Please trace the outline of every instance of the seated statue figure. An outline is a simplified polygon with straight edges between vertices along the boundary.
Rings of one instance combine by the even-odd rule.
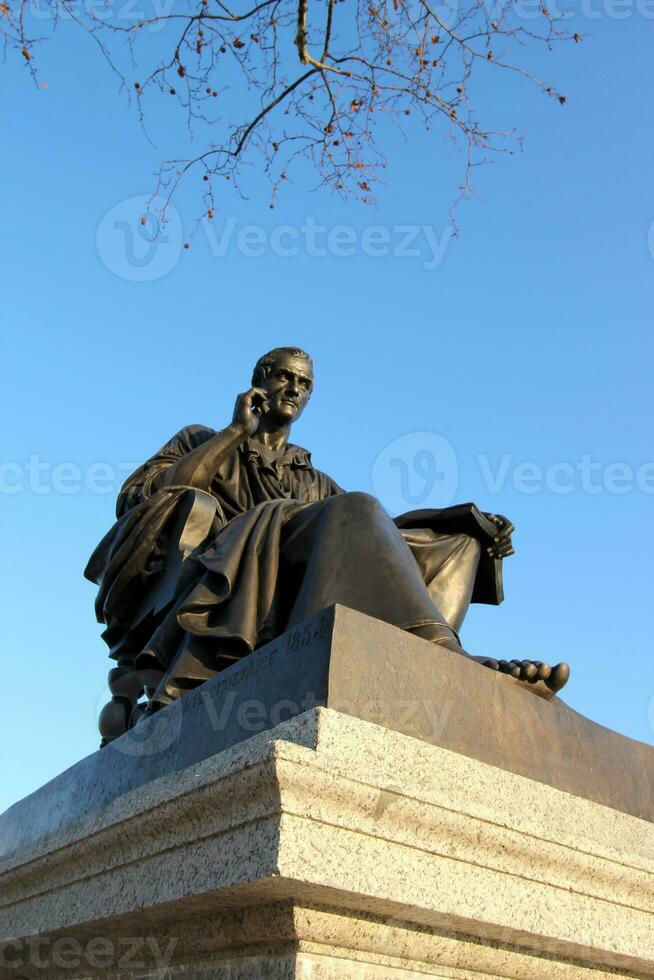
[[[261,357],[254,368],[251,388],[237,397],[232,424],[219,431],[196,424],[183,429],[126,481],[117,500],[117,522],[92,555],[84,574],[99,585],[96,612],[115,665],[109,679],[113,698],[100,715],[102,745],[116,738],[142,717],[163,707],[311,615],[337,602],[465,656],[458,634],[470,602],[502,602],[501,561],[513,553],[510,522],[499,515],[483,514],[472,503],[439,510],[415,511],[392,520],[375,498],[363,492],[344,492],[329,476],[313,468],[309,451],[288,442],[292,423],[301,415],[312,394],[314,379],[311,358],[298,348],[278,348]],[[568,679],[568,665],[474,657],[483,666],[509,674],[539,695],[552,698]]]

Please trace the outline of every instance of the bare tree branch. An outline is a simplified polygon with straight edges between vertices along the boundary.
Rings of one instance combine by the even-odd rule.
[[[487,84],[489,72],[511,72],[563,105],[566,98],[523,63],[526,49],[582,38],[564,31],[542,2],[538,19],[523,21],[514,0],[461,0],[451,9],[433,0],[268,0],[234,9],[223,0],[173,0],[177,7],[142,18],[125,13],[113,19],[100,16],[93,4],[85,10],[77,0],[38,0],[51,16],[52,32],[39,35],[27,0],[0,0],[0,31],[7,55],[15,50],[38,85],[38,48],[51,39],[64,18],[80,26],[91,38],[135,105],[145,130],[148,100],[158,94],[171,97],[184,114],[190,137],[207,141],[200,153],[162,162],[152,196],[170,201],[182,180],[197,169],[204,179],[204,214],[213,217],[217,179],[229,180],[239,190],[244,171],[257,161],[272,183],[273,199],[292,168],[307,163],[317,171],[318,185],[370,202],[387,164],[378,122],[385,117],[400,125],[420,124],[431,130],[439,120],[446,134],[463,150],[464,174],[457,200],[471,193],[471,173],[493,153],[514,152],[520,145],[519,135],[481,123],[475,108],[476,85]],[[297,59],[308,70],[296,75]]]

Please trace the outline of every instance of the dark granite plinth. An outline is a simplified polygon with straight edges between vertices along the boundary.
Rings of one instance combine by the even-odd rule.
[[[650,821],[654,821],[654,748],[608,730],[579,715],[558,699],[548,702],[523,689],[509,677],[492,672],[464,658],[347,608],[335,605],[256,652],[114,742],[85,759],[0,816],[0,855],[4,855],[95,811],[129,791],[202,760],[319,704],[415,737]]]

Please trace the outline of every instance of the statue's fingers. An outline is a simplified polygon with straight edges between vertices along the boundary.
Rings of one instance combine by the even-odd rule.
[[[538,671],[538,676],[537,674],[539,680],[547,680],[551,675],[552,671],[552,667],[548,663],[540,662],[536,662]]]
[[[504,660],[500,660],[498,663],[498,669],[503,673],[508,674],[512,673],[513,666],[508,661]]]
[[[506,516],[497,514],[486,514],[490,519],[496,528],[500,529],[502,533],[510,534],[516,528]]]
[[[499,664],[497,660],[489,658],[483,661],[483,665],[495,671],[499,671]]]
[[[270,393],[263,389],[258,387],[252,387],[246,394],[247,403],[255,413],[260,414],[266,401],[270,397]]]

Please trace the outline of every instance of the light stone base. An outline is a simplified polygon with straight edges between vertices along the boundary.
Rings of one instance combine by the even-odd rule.
[[[378,980],[434,977],[530,980],[654,976],[654,824],[380,726],[318,707],[182,771],[166,775],[1,861],[0,869],[0,978],[138,977],[213,980]]]

